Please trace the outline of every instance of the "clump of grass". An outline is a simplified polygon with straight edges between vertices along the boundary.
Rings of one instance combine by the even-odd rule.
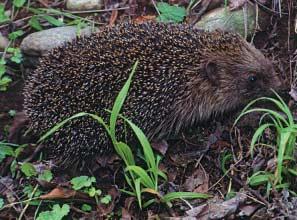
[[[91,117],[104,127],[110,137],[116,153],[121,157],[125,164],[125,179],[129,187],[128,189],[122,189],[123,192],[136,197],[140,208],[146,207],[155,202],[161,201],[171,207],[171,201],[177,199],[183,199],[206,198],[210,197],[206,194],[189,192],[172,192],[165,195],[161,194],[158,188],[160,183],[159,179],[162,178],[165,182],[167,179],[167,175],[159,169],[159,165],[161,158],[159,155],[155,155],[147,138],[140,128],[128,119],[120,114],[121,109],[127,96],[130,85],[138,64],[138,60],[134,65],[128,79],[116,98],[115,102],[111,111],[107,110],[110,114],[109,123],[107,124],[102,117],[92,114],[83,112],[76,114],[69,118],[57,124],[44,135],[40,138],[39,142],[43,141],[68,122],[73,119],[85,116]],[[130,147],[127,143],[117,139],[116,130],[116,124],[118,117],[124,120],[134,132],[141,146],[144,156],[145,166],[137,165],[134,156]],[[152,195],[153,199],[146,200],[143,193],[148,193]]]
[[[245,115],[254,112],[263,112],[263,116],[261,117],[259,125],[252,138],[250,148],[251,154],[253,157],[254,148],[260,140],[267,128],[274,129],[276,133],[276,147],[275,151],[276,165],[274,171],[259,171],[253,174],[249,179],[249,184],[254,186],[266,183],[268,192],[271,188],[278,189],[289,188],[290,184],[290,177],[297,176],[297,170],[296,161],[294,157],[296,146],[297,124],[289,108],[282,98],[274,91],[276,98],[264,97],[256,99],[248,104],[243,110],[236,120],[234,125]],[[272,110],[264,108],[251,108],[254,104],[261,101],[265,101],[274,104],[279,111]],[[263,118],[268,118],[268,122],[263,123]],[[263,144],[262,146],[272,146]]]

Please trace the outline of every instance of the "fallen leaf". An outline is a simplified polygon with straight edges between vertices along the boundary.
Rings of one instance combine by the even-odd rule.
[[[209,185],[209,175],[202,171],[204,170],[200,169],[196,169],[192,175],[188,177],[183,185],[183,187],[185,191],[194,192],[205,193],[208,191]]]
[[[159,152],[160,153],[164,156],[166,153],[168,149],[168,145],[167,141],[163,140],[156,142],[153,141],[151,144],[152,148]]]
[[[225,201],[220,201],[212,203],[213,202],[208,202],[208,204],[204,204],[187,211],[187,215],[191,217],[195,217],[199,219],[199,220],[216,219],[223,219],[228,216],[235,213],[238,209],[240,205],[244,203],[246,201],[247,197],[245,194],[241,193],[237,193],[235,197],[229,200]]]
[[[46,200],[57,199],[70,199],[68,198],[86,200],[92,203],[93,203],[93,199],[90,198],[87,194],[73,190],[61,187],[57,187],[48,193],[40,196],[40,199]]]
[[[297,101],[297,88],[291,88],[290,93],[289,91],[290,96],[295,100],[293,101]]]
[[[144,16],[139,16],[133,21],[137,24],[140,24],[145,23],[151,21],[155,21],[156,17],[155,15],[148,15]]]

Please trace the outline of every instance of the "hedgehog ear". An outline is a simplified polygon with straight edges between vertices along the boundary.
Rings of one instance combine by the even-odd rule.
[[[213,84],[216,84],[218,81],[218,77],[219,77],[217,73],[218,70],[217,67],[216,63],[212,61],[207,61],[205,64],[204,69],[205,75],[209,81],[210,80]]]

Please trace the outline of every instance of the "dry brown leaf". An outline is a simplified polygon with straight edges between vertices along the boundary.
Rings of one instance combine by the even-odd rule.
[[[156,17],[155,15],[147,15],[145,16],[141,16],[137,17],[134,21],[136,24],[140,24],[145,23],[149,21],[155,21]]]
[[[40,199],[66,199],[75,197],[75,196],[77,192],[73,190],[68,189],[60,187],[58,187],[54,189],[47,194],[43,195],[40,196]]]
[[[204,193],[208,192],[209,186],[209,175],[205,173],[202,169],[198,168],[200,169],[196,169],[192,175],[186,179],[185,183],[183,185],[185,191],[195,192]]]

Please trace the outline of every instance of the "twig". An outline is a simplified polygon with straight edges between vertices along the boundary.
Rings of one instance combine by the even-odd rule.
[[[229,168],[225,174],[213,185],[209,188],[209,190],[219,183],[225,176],[227,176],[242,187],[253,195],[259,200],[261,204],[266,205],[264,206],[269,207],[269,202],[255,190],[252,189],[246,186],[241,180],[236,177],[232,175],[228,175],[228,174],[236,164],[237,164],[242,160],[238,160],[233,166]],[[217,168],[221,169],[220,168],[217,164],[215,164]]]
[[[0,211],[6,209],[4,208],[9,208],[14,206],[15,205],[24,203],[32,201],[39,199],[41,198],[39,197],[35,197],[33,198],[17,202],[12,203],[5,205],[1,208],[0,207]]]
[[[13,21],[13,23],[18,23],[16,22],[24,21],[28,19],[29,19],[35,15],[33,15],[23,18]],[[9,25],[10,23],[10,22],[7,24],[2,25],[1,24],[0,29],[5,27]]]
[[[246,184],[244,184],[241,180],[234,176],[228,176],[234,181],[242,187],[246,189],[248,191],[253,195],[267,207],[269,207],[269,203],[263,196],[258,193],[258,191],[252,189],[246,186]]]
[[[79,11],[63,10],[61,11],[73,14],[81,14],[90,13],[103,12],[107,12],[117,10],[123,10],[130,9],[130,7],[129,6],[120,8],[104,9],[92,10]]]
[[[25,212],[29,206],[29,202],[27,202],[18,219],[19,220],[21,220],[23,216],[25,213]],[[29,199],[32,199],[38,187],[38,185],[36,185],[33,190],[31,194]]]
[[[193,26],[198,22],[201,17],[207,10],[209,6],[211,1],[207,1],[205,5],[203,6],[202,4],[202,7],[196,16],[196,18],[192,21],[190,25]]]
[[[209,187],[208,191],[209,190],[213,188],[220,182],[221,182],[221,181],[224,177],[228,176],[228,173],[232,170],[234,166],[238,164],[238,163],[242,161],[240,160],[239,160],[231,167],[230,167],[220,179],[210,187]],[[220,169],[221,169],[217,164],[215,165]]]
[[[270,8],[269,8],[257,0],[255,0],[255,2],[265,9],[269,11],[270,12],[271,12],[279,14],[288,15],[288,13],[276,11]]]
[[[154,5],[154,7],[156,10],[159,16],[161,16],[161,15],[158,9],[154,0],[151,0],[153,5]]]

